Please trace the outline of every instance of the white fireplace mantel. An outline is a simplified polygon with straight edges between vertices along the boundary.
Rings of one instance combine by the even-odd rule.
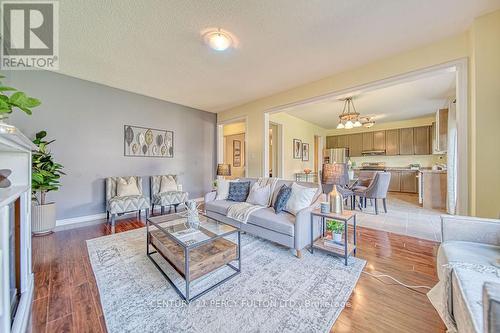
[[[35,145],[15,127],[0,123],[0,169],[10,169],[13,173],[8,177],[12,184],[9,188],[0,188],[0,313],[0,332],[26,332],[33,294],[34,282],[32,270],[31,249],[31,151],[37,149]],[[20,261],[19,259],[20,277],[19,298],[14,316],[12,317],[10,286],[11,267],[10,250],[10,231],[11,211],[8,206],[15,202],[18,202],[19,217]]]

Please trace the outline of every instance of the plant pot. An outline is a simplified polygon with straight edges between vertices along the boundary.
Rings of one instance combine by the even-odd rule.
[[[32,205],[31,216],[32,230],[32,234],[36,236],[40,236],[52,233],[54,231],[56,224],[56,207],[55,203],[51,203],[43,205]]]
[[[333,241],[337,243],[341,243],[342,241],[342,233],[332,233]]]

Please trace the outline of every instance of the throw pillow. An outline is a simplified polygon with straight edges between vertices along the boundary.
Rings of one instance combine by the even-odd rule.
[[[219,179],[217,180],[216,199],[214,200],[226,200],[228,199],[229,191],[229,184],[233,182],[237,182],[240,180],[233,180]]]
[[[161,176],[160,191],[158,192],[162,193],[166,192],[177,191],[177,186],[176,181],[174,177],[170,175],[166,176]]]
[[[247,182],[231,182],[229,185],[229,189],[228,200],[238,202],[245,202],[248,196],[250,187],[250,183],[249,181]]]
[[[273,206],[274,209],[276,214],[277,214],[285,210],[286,206],[291,194],[292,188],[282,184],[281,188],[280,188]]]
[[[267,207],[269,203],[269,199],[271,192],[271,188],[270,184],[262,186],[258,183],[255,183],[250,190],[250,192],[246,201],[247,202],[251,204]]]
[[[286,206],[286,211],[294,215],[296,215],[298,211],[302,209],[310,206],[315,195],[317,191],[317,188],[311,188],[299,185],[297,183],[293,183],[291,187],[292,191],[289,199]]]
[[[128,181],[122,178],[119,178],[117,182],[117,196],[119,197],[137,195],[141,195],[141,193],[137,185],[136,179],[131,177]]]

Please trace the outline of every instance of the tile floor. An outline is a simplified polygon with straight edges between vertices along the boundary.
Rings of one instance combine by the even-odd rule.
[[[366,209],[364,207],[361,213],[358,208],[356,209],[357,215],[357,225],[365,227],[429,240],[436,241],[441,241],[440,228],[440,215],[445,213],[444,211],[424,209],[418,203],[418,196],[414,194],[396,193],[389,193],[387,200],[387,206],[388,212],[384,214],[381,200],[379,203],[379,215],[375,214],[374,206],[371,206],[369,200]]]

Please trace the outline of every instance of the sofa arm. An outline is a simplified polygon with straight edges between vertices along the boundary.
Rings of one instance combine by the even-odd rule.
[[[319,203],[326,201],[326,194],[321,194],[316,201],[312,203],[309,207],[303,209],[298,212],[297,213],[295,221],[294,236],[294,245],[295,249],[300,250],[305,247],[310,245],[311,237],[311,214],[312,210],[319,208]],[[320,236],[321,217],[314,217],[313,231],[314,239]]]
[[[492,282],[486,282],[483,286],[483,316],[484,328],[483,333],[489,333],[500,332],[500,284]]]
[[[205,195],[204,200],[205,203],[212,201],[214,201],[216,198],[216,191],[212,191],[210,192],[209,192]]]
[[[441,231],[442,241],[466,241],[486,244],[495,245],[500,245],[500,220],[464,216],[442,215],[441,218]]]

